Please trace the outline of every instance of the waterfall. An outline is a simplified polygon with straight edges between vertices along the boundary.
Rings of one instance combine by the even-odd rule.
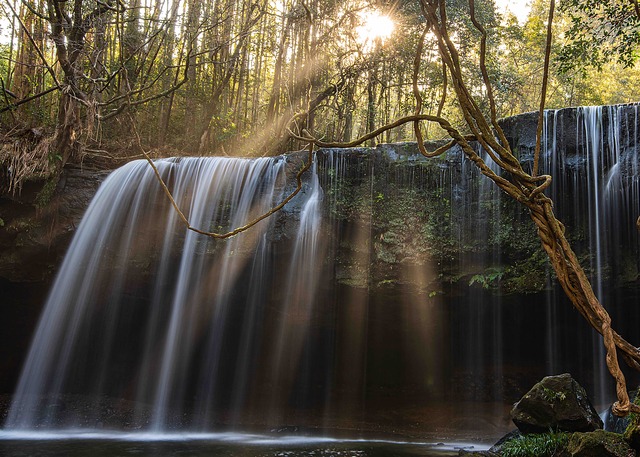
[[[392,391],[401,411],[426,392],[425,401],[443,392],[441,310],[421,300],[427,284],[436,291],[434,268],[418,253],[404,253],[417,258],[402,266],[403,283],[387,283],[385,271],[375,271],[376,245],[387,243],[374,230],[374,206],[396,201],[393,195],[375,191],[377,166],[364,149],[359,156],[341,151],[319,151],[304,182],[302,192],[279,213],[231,239],[218,241],[186,229],[161,189],[151,168],[143,161],[129,163],[109,176],[97,193],[76,233],[47,301],[4,428],[11,430],[117,427],[164,433],[171,430],[207,431],[244,424],[279,427],[290,423],[334,427],[388,414],[386,401]],[[220,232],[242,225],[281,201],[293,184],[287,182],[298,161],[281,157],[270,159],[187,158],[159,160],[156,167],[193,227]],[[404,189],[422,186],[431,174],[386,170],[389,180],[401,182]],[[423,228],[416,223],[405,235],[418,241]],[[395,307],[387,306],[396,292],[402,294]],[[429,349],[415,352],[416,345]]]
[[[288,430],[290,426],[355,429],[388,425],[432,431],[457,426],[459,417],[486,417],[460,426],[485,430],[487,418],[503,417],[504,404],[514,402],[544,375],[572,372],[601,406],[611,399],[614,391],[605,369],[601,341],[573,308],[554,280],[528,212],[485,179],[457,147],[441,158],[425,160],[411,143],[345,150],[318,149],[300,193],[280,211],[249,230],[227,240],[215,240],[186,229],[145,161],[132,162],[112,173],[99,190],[81,222],[46,303],[4,427],[11,430],[90,428],[140,429],[164,434],[171,430],[198,432],[245,427]],[[638,341],[640,248],[636,220],[640,211],[640,164],[638,156],[638,105],[546,111],[541,169],[554,177],[549,193],[573,245],[616,329],[631,341]],[[157,160],[158,170],[193,227],[220,233],[245,224],[283,199],[293,186],[293,177],[306,153],[285,157],[257,159],[185,158]],[[531,150],[514,147],[526,167],[532,162]],[[478,150],[489,167],[499,171],[486,152]],[[504,420],[495,427],[509,428]]]
[[[100,397],[126,398],[141,404],[153,405],[150,413],[138,409],[130,420],[150,424],[152,429],[166,429],[189,409],[194,427],[206,427],[215,405],[225,401],[219,384],[231,382],[243,386],[250,382],[251,368],[247,363],[257,350],[255,341],[260,339],[258,315],[264,312],[261,297],[269,293],[269,271],[264,265],[270,253],[266,235],[274,221],[264,221],[252,230],[220,243],[185,228],[163,194],[148,163],[137,160],[116,171],[103,183],[80,225],[45,306],[6,424],[7,428],[54,428],[64,426],[96,426],[102,418],[68,416],[62,394],[75,393]],[[157,168],[193,227],[220,232],[242,225],[270,208],[282,195],[283,159],[255,159],[183,158],[157,161]],[[238,350],[244,364],[229,363],[227,352],[234,352],[237,336],[231,335],[229,314],[246,313]],[[316,208],[303,208],[301,218],[312,218]],[[317,191],[312,191],[310,201],[317,201]],[[242,402],[237,393],[233,401]]]
[[[618,283],[635,279],[622,276],[637,273],[639,247],[635,221],[640,213],[640,189],[638,185],[638,105],[578,107],[574,110],[550,110],[545,113],[543,148],[546,152],[543,172],[551,174],[554,178],[549,194],[556,204],[555,211],[567,226],[569,235],[585,269],[589,275],[595,294],[613,317],[616,328],[627,327],[627,317],[623,317],[624,301]],[[599,335],[593,335],[591,346],[594,356],[592,385],[597,386],[593,396],[601,405],[612,398],[612,382],[606,368],[604,347]],[[559,335],[551,335],[552,347],[557,347]],[[551,361],[550,370],[559,370],[557,361]],[[547,303],[555,303],[558,299],[550,297]]]

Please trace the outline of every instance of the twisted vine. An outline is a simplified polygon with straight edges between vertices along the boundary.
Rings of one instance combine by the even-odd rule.
[[[553,202],[542,193],[551,185],[551,176],[545,175],[537,176],[537,159],[532,174],[526,173],[506,142],[501,128],[495,120],[493,94],[488,90],[491,108],[491,122],[481,112],[465,84],[457,51],[450,38],[447,30],[444,0],[421,0],[422,10],[428,25],[436,36],[441,57],[449,71],[456,96],[468,126],[489,155],[509,176],[508,184],[504,182],[504,178],[496,179],[496,174],[484,173],[509,195],[528,208],[543,247],[549,258],[562,288],[574,306],[595,330],[603,336],[607,367],[616,383],[617,402],[611,408],[616,415],[624,416],[631,412],[640,413],[640,407],[630,402],[627,391],[625,378],[618,361],[618,349],[628,364],[637,371],[640,367],[640,350],[632,345],[613,330],[611,318],[596,296],[588,279],[565,235],[564,225],[557,219],[553,211]],[[451,136],[462,148],[465,154],[483,171],[486,165],[460,134]],[[474,18],[474,0],[469,0],[473,23],[483,37],[482,44],[486,39],[486,31]],[[485,65],[486,47],[481,45],[480,64],[485,84],[488,83]],[[545,54],[545,62],[549,59],[551,37],[548,36]],[[540,154],[540,136],[539,132],[537,138],[536,157]],[[546,86],[547,77],[543,77],[543,85]],[[495,135],[491,135],[491,126],[495,131]],[[540,108],[544,110],[544,99]],[[551,34],[550,24],[547,33]],[[553,15],[550,10],[550,21]],[[547,64],[544,72],[548,72]]]

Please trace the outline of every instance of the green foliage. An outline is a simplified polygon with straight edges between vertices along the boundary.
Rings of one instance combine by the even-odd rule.
[[[4,227],[5,225],[5,223],[3,219],[1,217],[0,220],[0,227]]]
[[[553,70],[550,74],[546,105],[550,109],[570,106],[627,103],[638,100],[640,93],[635,82],[640,71],[634,64],[640,38],[637,25],[626,24],[637,21],[633,14],[632,2],[625,3],[619,0],[613,3],[587,0],[566,0],[556,11],[553,28],[553,41],[551,52]],[[539,64],[544,55],[546,36],[546,21],[549,5],[548,0],[532,0],[529,18],[520,24],[515,16],[506,16],[499,27],[500,41],[496,49],[491,50],[499,64],[499,69],[493,74],[496,103],[501,116],[513,115],[538,109],[542,74]],[[613,15],[615,7],[623,11],[608,23],[606,9]],[[589,13],[589,8],[599,8],[603,11]],[[607,38],[597,38],[594,34],[607,34]],[[584,3],[587,9],[582,9]]]
[[[307,127],[326,140],[351,140],[368,129],[368,94],[372,95],[375,127],[414,112],[415,106],[411,82],[416,47],[426,24],[419,3],[413,0],[394,2],[324,1],[313,4],[314,25],[310,25],[299,1],[264,2],[264,14],[245,24],[247,14],[234,14],[254,8],[252,0],[229,0],[224,8],[214,7],[215,1],[187,2],[180,9],[131,7],[118,16],[113,10],[96,17],[80,52],[78,88],[90,103],[82,108],[82,118],[95,119],[90,105],[98,108],[102,116],[93,129],[83,129],[85,145],[96,139],[115,149],[127,150],[133,131],[122,128],[124,121],[109,116],[124,111],[133,117],[144,141],[154,146],[171,146],[184,151],[255,155],[297,149],[301,143],[282,141],[282,123],[298,112],[304,111],[312,98],[335,84],[337,92],[319,104]],[[554,52],[563,74],[552,74],[547,99],[549,107],[583,104],[627,103],[639,97],[638,74],[620,72],[621,66],[603,63],[615,56],[625,66],[636,60],[640,23],[628,0],[565,0],[554,24]],[[475,0],[476,17],[488,32],[486,69],[492,82],[499,117],[538,109],[542,76],[540,68],[545,43],[548,0],[532,0],[530,18],[520,25],[514,15],[501,17],[492,0]],[[30,43],[16,35],[13,45],[0,44],[0,71],[9,90],[21,97],[35,94],[55,85]],[[470,20],[468,0],[447,0],[448,29],[457,42],[464,79],[481,110],[488,111],[486,89],[478,66],[480,34]],[[427,35],[417,83],[423,97],[423,113],[436,113],[442,96],[443,74],[434,37]],[[356,37],[363,9],[375,9],[392,17],[397,25],[392,37],[374,50],[366,51]],[[56,91],[5,114],[4,119],[14,123],[13,115],[29,125],[56,125],[60,93]],[[41,32],[50,28],[45,15],[29,18],[51,67],[58,71],[53,43]],[[457,128],[468,130],[450,86],[442,114]],[[383,142],[413,140],[412,125],[408,124],[378,137]],[[444,138],[447,134],[436,125],[423,124],[425,138]],[[583,60],[603,71],[574,70]],[[95,2],[82,2],[84,16],[92,13]],[[14,101],[11,95],[0,97],[0,106]],[[60,2],[61,7],[70,15],[72,2]],[[135,102],[135,109],[123,107]]]
[[[2,43],[4,44],[0,44],[0,75],[6,75],[10,67],[10,47],[6,44]],[[4,96],[0,97],[0,102],[4,104],[5,102]],[[3,84],[6,84],[6,81],[3,81]]]
[[[640,416],[636,413],[629,413],[629,422],[623,434],[626,440],[634,442],[638,433],[638,429],[640,425]],[[640,389],[638,389],[633,399],[633,403],[640,406]]]
[[[513,260],[506,269],[505,275],[505,279],[502,286],[504,291],[508,293],[512,292],[523,293],[534,293],[545,289],[547,285],[547,273],[550,269],[550,264],[548,258],[544,252],[539,249],[539,245],[532,245],[528,247],[523,247],[525,253],[530,251],[531,255],[523,259]]]
[[[542,397],[546,402],[550,403],[554,403],[557,401],[563,402],[562,401],[566,400],[566,395],[564,392],[560,392],[556,391],[542,385]]]
[[[604,2],[600,0],[567,0],[562,3],[562,11],[570,18],[570,25],[566,33],[566,42],[557,56],[558,68],[561,74],[575,68],[584,68],[591,66],[601,69],[606,62],[616,61],[625,67],[631,67],[637,61],[640,42],[640,19],[637,15],[632,2],[621,0],[611,0]]]
[[[61,164],[62,162],[62,156],[58,153],[54,151],[50,151],[48,155],[48,160],[51,166],[55,167]]]
[[[37,208],[43,208],[47,206],[50,202],[55,192],[59,179],[57,175],[56,175],[49,179],[48,179],[36,197],[35,204]]]
[[[564,447],[568,441],[568,434],[564,433],[548,432],[550,433],[523,435],[506,442],[502,447],[500,453],[504,457],[551,457],[555,455],[557,451]]]
[[[489,268],[485,273],[473,275],[469,282],[469,286],[476,284],[481,285],[483,289],[488,289],[493,286],[502,279],[504,275],[504,271],[493,268]]]

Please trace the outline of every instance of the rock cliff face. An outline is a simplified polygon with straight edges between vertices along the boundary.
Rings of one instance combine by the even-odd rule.
[[[518,209],[505,199],[498,202],[492,184],[483,182],[474,168],[463,159],[460,151],[455,149],[444,157],[424,160],[413,143],[381,144],[377,147],[319,151],[319,174],[327,197],[324,202],[336,220],[372,219],[377,256],[381,261],[396,264],[407,261],[416,250],[421,252],[444,250],[438,254],[445,257],[461,253],[495,249],[491,245],[498,241],[507,260],[513,264],[514,257],[531,257],[523,244],[532,244],[536,239],[519,232],[517,227],[488,228],[496,239],[475,243],[463,231],[477,232],[479,226],[492,223],[494,217],[519,218]],[[29,183],[20,196],[0,196],[0,278],[14,283],[30,283],[50,280],[82,215],[95,191],[108,172],[68,168],[49,201],[39,209],[35,199],[43,184]],[[623,177],[630,178],[637,172],[637,146],[640,129],[637,123],[637,104],[605,108],[592,120],[594,132],[583,131],[586,120],[583,111],[573,108],[547,112],[545,126],[546,154],[554,147],[561,166],[555,171],[554,181],[563,181],[566,174],[588,180],[590,134],[600,133],[600,150],[608,152],[614,145],[619,151],[616,163],[605,157],[599,165],[601,174],[609,177],[613,168]],[[526,165],[532,161],[538,113],[527,113],[502,120],[501,124],[512,147]],[[569,207],[580,190],[576,188],[562,194],[556,190],[554,195],[563,209],[562,219],[573,221],[577,218]],[[291,172],[305,159],[306,155],[299,154],[291,159]],[[514,206],[494,215],[492,205]],[[471,268],[457,274],[463,276],[472,272]],[[295,212],[295,201],[286,208]],[[407,229],[417,231],[409,236]],[[611,126],[615,117],[615,132]],[[433,149],[439,144],[428,144]]]
[[[43,183],[28,183],[19,196],[4,196],[0,198],[0,298],[0,316],[0,373],[0,393],[12,391],[33,331],[50,284],[78,224],[95,191],[108,172],[98,172],[76,169],[67,169],[49,202],[41,208],[36,203],[37,196],[41,191]]]
[[[6,196],[0,199],[0,216],[2,220],[0,231],[0,278],[15,283],[29,283],[49,281],[66,249],[75,230],[98,186],[108,173],[104,171],[97,172],[78,169],[66,170],[49,202],[43,202],[39,205],[36,200],[43,183],[28,183],[19,196]]]
[[[473,240],[471,233],[489,222],[490,213],[469,217],[479,209],[479,198],[493,198],[493,191],[487,187],[479,188],[477,172],[464,161],[460,152],[455,150],[445,157],[427,160],[420,156],[414,142],[344,150],[319,150],[318,155],[318,173],[325,192],[324,206],[330,223],[325,230],[335,231],[341,247],[338,252],[337,278],[347,284],[365,286],[382,282],[402,281],[403,265],[419,265],[435,257],[457,279],[477,271],[471,261],[468,267],[458,261],[460,253],[477,253],[485,249],[486,240]],[[0,280],[14,284],[45,284],[50,282],[77,226],[95,191],[108,172],[71,169],[66,172],[48,203],[39,208],[36,200],[42,184],[30,183],[19,196],[0,198]],[[294,199],[278,217],[277,231],[271,235],[274,239],[290,240],[294,233],[298,208]],[[306,158],[306,154],[296,153],[289,157],[289,175],[293,176]],[[373,259],[366,255],[368,265],[352,264],[363,261],[363,243],[371,248]],[[362,272],[372,272],[371,279],[364,280]],[[294,179],[290,179],[289,187],[294,186]]]
[[[405,284],[434,296],[451,292],[451,286],[461,282],[466,286],[475,278],[476,286],[490,287],[502,279],[512,288],[539,290],[544,284],[544,279],[529,277],[531,284],[527,285],[514,282],[537,248],[538,243],[525,214],[512,202],[500,198],[497,189],[490,183],[480,178],[476,169],[455,149],[445,156],[426,160],[419,153],[415,143],[381,145],[370,150],[322,150],[318,152],[320,173],[325,191],[325,205],[334,225],[333,230],[340,248],[336,249],[336,279],[344,284],[360,287],[368,287],[389,284]],[[508,264],[511,270],[505,275],[504,268]],[[513,225],[514,219],[524,223]]]
[[[425,316],[418,324],[428,329],[443,326],[464,337],[450,338],[445,332],[422,342],[425,347],[447,346],[451,360],[468,360],[471,365],[450,365],[436,349],[429,355],[433,359],[406,378],[428,379],[430,392],[438,396],[451,387],[459,397],[489,399],[504,396],[515,399],[520,394],[515,383],[505,383],[494,352],[500,350],[499,360],[515,365],[531,355],[539,366],[557,363],[564,370],[579,371],[559,360],[543,360],[537,342],[504,345],[500,341],[521,341],[521,327],[501,326],[500,322],[519,322],[525,327],[543,328],[549,319],[557,320],[557,327],[540,337],[560,347],[577,317],[549,317],[539,312],[539,301],[545,301],[549,310],[555,307],[547,262],[528,214],[494,187],[455,148],[443,157],[428,160],[419,155],[416,144],[404,143],[346,150],[318,150],[317,171],[323,190],[324,231],[328,236],[327,267],[331,272],[335,294],[344,294],[345,301],[371,303],[370,319],[386,329],[408,301],[424,304]],[[638,303],[640,242],[635,224],[640,206],[637,105],[599,109],[571,109],[547,112],[545,130],[544,169],[554,175],[552,193],[560,219],[566,223],[576,249],[607,302],[624,295],[626,302]],[[107,173],[68,169],[48,204],[36,208],[37,186],[27,187],[19,197],[0,197],[0,289],[2,318],[0,325],[0,392],[11,392],[45,294],[75,229],[94,192]],[[532,161],[537,115],[530,113],[501,121],[506,135],[526,167]],[[270,235],[279,252],[291,249],[301,205],[295,199],[276,216],[275,231]],[[387,338],[380,341],[375,353],[388,354],[389,365],[379,367],[380,374],[395,373],[394,344]],[[293,176],[307,156],[298,152],[288,157],[289,176]],[[432,370],[442,371],[449,381],[430,379]],[[627,311],[621,311],[623,323],[632,322]],[[481,343],[464,343],[471,334]],[[404,330],[396,318],[398,335]],[[586,387],[597,383],[582,379]],[[581,364],[578,356],[570,359]]]

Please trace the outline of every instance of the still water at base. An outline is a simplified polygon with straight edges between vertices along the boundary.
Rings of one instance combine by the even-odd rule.
[[[209,456],[261,457],[330,456],[361,457],[396,456],[457,456],[460,449],[480,449],[484,447],[467,443],[416,442],[396,440],[345,439],[319,438],[296,436],[277,436],[231,433],[207,434],[133,434],[82,432],[60,433],[35,432],[21,433],[0,433],[0,455],[7,457],[40,456],[46,457],[69,456],[115,457],[120,456],[187,456],[192,457]]]

